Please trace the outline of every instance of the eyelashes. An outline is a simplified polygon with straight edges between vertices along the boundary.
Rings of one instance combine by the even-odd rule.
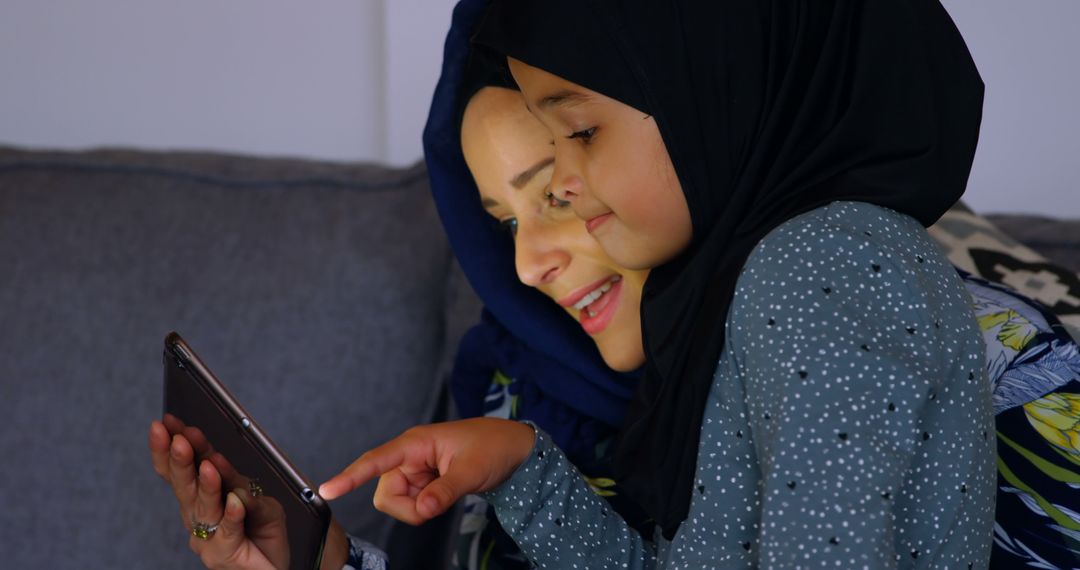
[[[507,233],[513,238],[517,236],[519,223],[517,217],[512,217],[501,220],[497,220],[497,229]],[[548,207],[555,209],[564,209],[570,207],[570,202],[558,198],[549,190],[545,189],[543,196],[544,196]]]
[[[570,139],[578,139],[587,144],[591,141],[597,130],[596,126],[591,128],[585,129],[571,133],[567,138]]]

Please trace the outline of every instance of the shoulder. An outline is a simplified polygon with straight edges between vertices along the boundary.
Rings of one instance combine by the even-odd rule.
[[[828,382],[841,381],[847,389],[857,387],[860,394],[906,390],[918,392],[947,381],[964,381],[980,364],[985,354],[968,295],[958,274],[916,219],[869,204],[838,202],[794,218],[776,229],[760,242],[742,270],[726,324],[726,350],[748,393],[774,395],[783,390],[801,394],[805,401],[816,401],[817,394],[838,394],[825,391]]]
[[[730,340],[745,349],[752,338],[769,338],[829,343],[831,334],[840,329],[862,328],[879,338],[895,337],[906,342],[908,335],[927,336],[921,340],[931,342],[947,327],[952,331],[973,324],[969,297],[964,290],[958,274],[916,219],[886,208],[858,202],[835,202],[791,219],[769,233],[754,249],[740,274],[727,323]]]
[[[737,299],[748,300],[753,289],[791,293],[807,293],[811,285],[830,289],[826,294],[840,290],[850,297],[875,297],[894,292],[926,293],[936,289],[945,281],[959,291],[960,277],[918,221],[904,214],[882,207],[860,202],[834,202],[791,219],[777,227],[758,243],[748,258],[739,277]]]
[[[894,267],[907,266],[909,261],[921,264],[940,253],[923,227],[911,217],[883,207],[857,202],[835,202],[795,217],[775,228],[760,241],[750,255],[743,271],[783,267],[785,272],[818,274],[829,270],[838,271],[849,266],[852,261],[867,259],[879,260]]]

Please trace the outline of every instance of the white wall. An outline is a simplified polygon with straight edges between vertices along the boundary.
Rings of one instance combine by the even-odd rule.
[[[386,112],[390,122],[388,134],[386,160],[396,164],[408,164],[422,156],[421,134],[425,123],[433,92],[441,70],[443,46],[450,23],[451,11],[457,0],[386,0],[385,30],[386,62]]]
[[[301,2],[286,0],[93,0],[1,0],[0,17],[0,142],[37,146],[74,148],[98,145],[209,149],[279,155],[298,155],[336,159],[383,158],[385,154],[383,7],[381,0],[320,0]]]
[[[215,150],[347,160],[373,160],[405,165],[421,157],[420,136],[440,64],[442,47],[454,0],[313,0],[302,3],[280,0],[95,0],[0,0],[0,143],[45,147],[77,148],[106,145]],[[943,0],[965,35],[988,86],[983,132],[967,199],[979,212],[1022,211],[1080,218],[1080,36],[1070,29],[1080,18],[1080,3],[1075,0]]]
[[[1080,20],[1080,3],[1075,0],[1040,0],[1036,2],[1009,0],[943,0],[964,36],[987,86],[982,132],[966,199],[978,212],[1017,211],[1080,218],[1080,38],[1075,26]]]

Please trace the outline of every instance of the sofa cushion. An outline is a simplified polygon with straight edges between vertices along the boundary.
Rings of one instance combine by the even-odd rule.
[[[962,269],[990,281],[1001,283],[1043,304],[1060,319],[1073,338],[1080,340],[1080,276],[1076,271],[1049,260],[1041,254],[1002,231],[985,217],[978,216],[963,204],[959,204],[948,211],[929,231],[942,246],[951,262]],[[1057,222],[1058,233],[1056,239],[1061,243],[1066,243],[1069,231],[1080,238],[1080,222],[1062,222]],[[1016,224],[1013,228],[1035,243],[1040,241],[1029,236],[1030,228]],[[1072,248],[1080,248],[1080,243],[1073,243]]]
[[[991,223],[1007,235],[1037,252],[1052,262],[1075,273],[1080,273],[1080,219],[1069,220],[1055,219],[1040,216],[995,214],[983,216]]]
[[[0,370],[0,414],[8,426],[0,432],[1,482],[5,491],[0,499],[0,547],[6,567],[197,568],[170,491],[152,471],[145,441],[150,421],[161,414],[161,341],[169,330],[179,330],[304,474],[317,485],[372,446],[432,417],[445,347],[457,344],[446,336],[445,295],[452,258],[430,197],[422,165],[407,169],[192,153],[150,153],[116,150],[75,153],[32,152],[0,147]],[[332,504],[334,513],[350,531],[379,545],[386,542],[391,520],[371,509],[371,487]]]

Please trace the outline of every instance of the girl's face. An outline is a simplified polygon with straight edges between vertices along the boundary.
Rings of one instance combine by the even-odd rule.
[[[520,93],[506,89],[484,88],[467,105],[462,124],[462,145],[465,158],[477,184],[485,209],[513,235],[517,273],[522,282],[538,289],[563,307],[595,341],[607,366],[620,371],[632,370],[644,364],[639,311],[641,293],[647,271],[627,271],[612,261],[565,202],[555,197],[549,192],[554,160],[549,133],[528,111]]]
[[[692,226],[686,199],[654,119],[630,106],[511,58],[510,67],[531,111],[549,131],[549,139],[554,141],[555,168],[552,177],[552,192],[558,198],[570,203],[576,215],[585,221],[587,229],[616,263],[626,268],[649,269],[670,260],[691,242]]]

